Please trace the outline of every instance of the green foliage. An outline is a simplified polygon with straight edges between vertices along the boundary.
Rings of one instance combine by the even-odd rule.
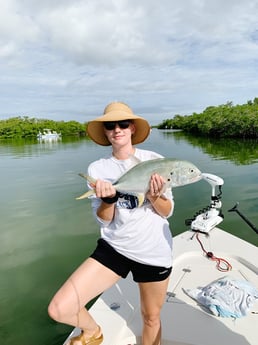
[[[228,137],[231,138],[258,138],[258,98],[256,98],[252,101],[249,100],[246,104],[233,106],[232,102],[223,105],[207,107],[201,114],[194,113],[188,116],[175,115],[173,119],[167,119],[157,126],[160,129],[180,129],[186,132],[198,135],[204,136],[224,138]]]
[[[202,150],[202,151],[215,159],[226,160],[233,161],[237,165],[242,165],[253,164],[258,162],[258,139],[243,139],[239,140],[238,138],[221,138],[218,140],[214,138],[202,136],[198,136],[183,132],[184,131],[164,131],[163,135],[167,137],[172,136],[176,142],[185,141],[189,142],[191,146],[195,147]]]
[[[44,128],[48,128],[52,130],[62,134],[62,136],[81,136],[85,135],[86,124],[82,124],[78,122],[74,121],[70,121],[66,122],[62,121],[57,122],[52,120],[44,119],[30,118],[26,116],[22,117],[16,117],[10,118],[6,120],[0,120],[0,139],[23,138],[36,138],[39,131],[43,132]]]

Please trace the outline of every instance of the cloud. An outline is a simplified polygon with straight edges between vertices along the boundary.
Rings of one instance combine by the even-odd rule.
[[[0,92],[2,100],[0,117],[13,116],[23,113],[27,115],[60,119],[75,119],[83,121],[102,111],[107,102],[117,99],[126,101],[137,111],[154,121],[163,113],[166,118],[176,113],[189,114],[195,111],[200,111],[207,106],[224,103],[231,99],[235,103],[242,103],[257,96],[258,83],[257,79],[258,33],[258,23],[256,17],[258,6],[258,0],[239,1],[234,0],[210,2],[203,0],[162,0],[158,2],[154,0],[115,0],[111,1],[99,0],[92,1],[66,0],[59,1],[11,0],[0,0],[1,7],[0,20]]]
[[[16,2],[11,0],[7,1],[1,0],[0,25],[0,32],[1,52],[0,54],[1,58],[5,58],[5,62],[9,63],[8,62],[9,59],[17,59],[17,53],[20,57],[20,53],[24,48],[24,44],[31,42],[35,42],[38,36],[39,32],[37,25],[35,25],[30,15],[23,14],[16,10]]]

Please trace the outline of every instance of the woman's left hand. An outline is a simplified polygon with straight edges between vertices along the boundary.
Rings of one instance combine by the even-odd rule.
[[[166,182],[163,177],[157,174],[153,174],[150,179],[149,186],[149,190],[146,194],[146,199],[148,199],[152,205],[152,206],[156,212],[158,214],[163,217],[167,217],[171,213],[173,208],[173,204],[170,199],[167,199],[163,194],[166,188]]]
[[[148,194],[152,197],[157,197],[161,195],[164,191],[164,189],[165,181],[163,177],[155,173],[155,174],[152,175],[149,184],[149,190],[147,194]]]

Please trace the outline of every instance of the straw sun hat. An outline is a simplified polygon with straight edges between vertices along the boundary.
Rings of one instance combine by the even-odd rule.
[[[124,103],[118,102],[113,102],[105,107],[103,115],[93,120],[88,123],[87,130],[88,134],[93,141],[100,145],[105,146],[111,145],[106,136],[105,137],[103,122],[114,121],[128,120],[132,120],[135,125],[135,132],[132,136],[132,144],[137,144],[143,142],[148,136],[150,132],[150,126],[148,122],[143,118],[134,114],[130,107]]]

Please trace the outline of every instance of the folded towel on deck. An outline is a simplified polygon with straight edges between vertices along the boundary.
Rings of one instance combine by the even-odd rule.
[[[204,287],[200,287],[193,289],[183,289],[184,292],[191,297],[210,310],[215,316],[238,318],[245,316],[250,309],[258,298],[258,290],[250,282],[243,280],[235,280],[229,277],[223,277],[211,283]]]

